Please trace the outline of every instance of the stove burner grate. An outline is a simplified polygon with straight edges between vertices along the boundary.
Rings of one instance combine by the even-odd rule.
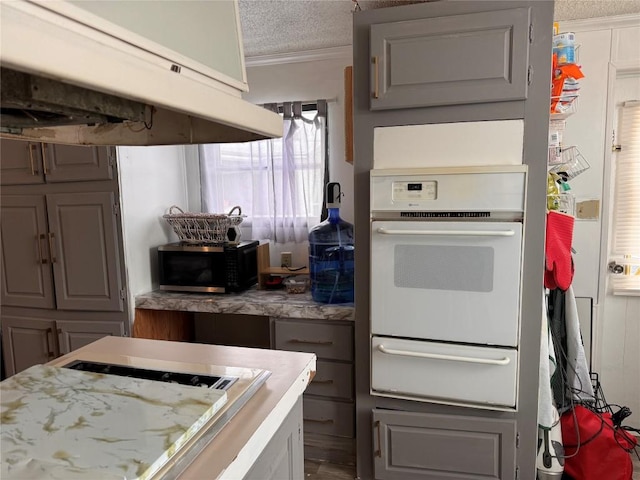
[[[95,362],[77,360],[62,367],[88,372],[144,379],[148,380],[166,382],[215,389],[226,390],[238,380],[238,377],[228,376],[222,376],[175,372],[146,369],[128,366]]]

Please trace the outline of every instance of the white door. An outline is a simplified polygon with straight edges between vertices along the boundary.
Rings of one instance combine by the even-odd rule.
[[[522,225],[517,222],[437,222],[373,221],[372,226],[371,271],[371,334],[420,339],[449,341],[485,345],[518,346],[519,325]]]

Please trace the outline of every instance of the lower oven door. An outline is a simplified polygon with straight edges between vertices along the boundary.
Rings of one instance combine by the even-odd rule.
[[[518,355],[516,349],[468,346],[373,336],[371,343],[372,372],[371,383],[372,394],[392,397],[452,404],[466,404],[488,407],[494,406],[512,409],[516,407],[516,394]]]
[[[417,221],[373,221],[372,226],[371,265],[371,330],[373,334],[411,338],[514,347],[518,346],[519,326],[522,224],[518,222],[439,222]]]

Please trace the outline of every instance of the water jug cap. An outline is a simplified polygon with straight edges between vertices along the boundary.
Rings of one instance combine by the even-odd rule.
[[[341,194],[341,190],[339,182],[329,182],[326,187],[326,204],[327,208],[340,208],[341,199],[340,201]]]

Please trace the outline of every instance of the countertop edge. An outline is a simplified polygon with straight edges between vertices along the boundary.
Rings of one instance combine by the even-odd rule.
[[[135,296],[135,308],[146,310],[182,311],[196,313],[231,314],[239,314],[288,318],[298,318],[353,321],[355,317],[355,309],[353,304],[322,304],[309,300],[305,297],[287,298],[287,294],[275,293],[271,298],[269,292],[252,290],[244,294],[196,294],[154,291]]]
[[[282,424],[298,400],[303,394],[310,382],[311,374],[316,370],[316,359],[314,358],[308,365],[262,423],[240,451],[235,460],[216,478],[221,479],[234,479],[243,478],[249,472],[256,460],[268,444]]]

